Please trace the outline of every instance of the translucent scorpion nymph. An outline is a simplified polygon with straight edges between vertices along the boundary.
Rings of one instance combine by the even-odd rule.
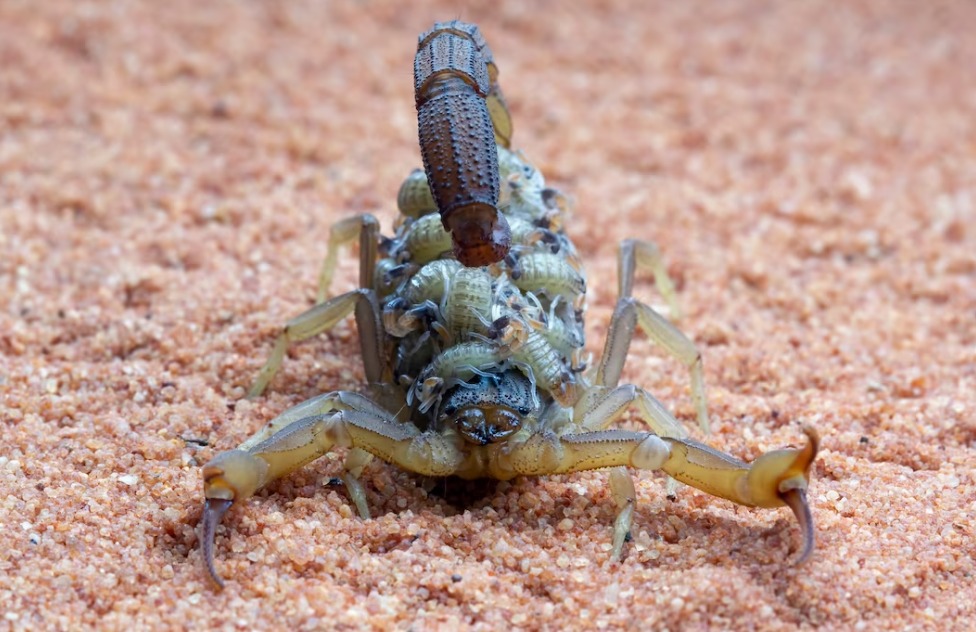
[[[347,449],[343,481],[361,517],[370,517],[360,474],[373,455],[423,476],[501,479],[610,468],[610,490],[618,511],[612,533],[612,558],[619,559],[633,520],[635,490],[628,468],[662,470],[675,480],[742,505],[769,508],[789,506],[798,518],[804,538],[799,560],[807,559],[813,547],[813,527],[806,495],[810,468],[818,449],[817,435],[808,428],[805,446],[767,452],[749,464],[689,438],[685,429],[658,400],[638,386],[618,384],[636,326],[688,368],[699,425],[707,433],[708,423],[700,354],[690,340],[654,309],[630,296],[637,269],[649,269],[673,312],[677,312],[674,291],[655,245],[637,240],[623,241],[619,255],[619,295],[601,358],[590,372],[583,356],[585,279],[575,247],[561,227],[565,200],[522,155],[509,149],[512,127],[491,54],[476,26],[456,22],[439,23],[420,37],[415,67],[420,140],[426,171],[416,170],[403,184],[397,201],[401,215],[393,238],[380,238],[377,220],[368,214],[352,217],[333,225],[320,279],[318,304],[286,324],[250,394],[260,396],[277,371],[290,344],[324,332],[354,311],[368,386],[363,393],[337,391],[317,396],[282,413],[237,448],[219,454],[204,466],[203,554],[211,578],[222,587],[213,559],[215,530],[228,509],[275,480],[338,447]],[[326,300],[340,246],[358,239],[360,244],[360,288]],[[633,406],[650,431],[611,429],[611,424]]]

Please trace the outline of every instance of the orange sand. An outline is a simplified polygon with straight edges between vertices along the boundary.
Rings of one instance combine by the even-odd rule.
[[[557,2],[492,2],[480,8],[393,2],[0,2],[0,558],[0,630],[209,628],[594,629],[702,628],[969,629],[976,624],[976,473],[976,5],[966,2],[644,3],[607,1],[569,11]],[[669,503],[659,475],[640,474],[633,541],[621,565],[607,562],[614,511],[604,472],[516,481],[461,510],[423,491],[415,478],[379,462],[363,475],[374,521],[356,519],[342,489],[324,484],[341,470],[337,454],[291,476],[229,514],[216,544],[228,589],[215,594],[202,571],[196,527],[201,505],[200,465],[288,406],[326,390],[357,388],[362,378],[353,323],[293,349],[266,398],[242,399],[281,322],[310,305],[329,225],[352,212],[375,212],[389,228],[401,179],[419,163],[411,79],[414,38],[435,20],[455,17],[479,23],[495,52],[516,125],[514,142],[578,203],[570,229],[590,267],[589,346],[598,353],[614,301],[616,243],[637,235],[662,244],[687,314],[681,324],[704,353],[715,446],[745,457],[800,439],[800,423],[814,424],[824,437],[811,494],[819,549],[802,569],[788,566],[798,539],[788,511],[749,511],[687,489]],[[686,372],[641,338],[635,345],[624,377],[648,388],[692,424]],[[344,259],[338,290],[355,283],[355,258]],[[651,282],[642,280],[636,291],[657,302]]]

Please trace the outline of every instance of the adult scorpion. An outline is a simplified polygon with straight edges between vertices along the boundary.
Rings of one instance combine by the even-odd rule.
[[[361,517],[370,518],[360,474],[374,456],[422,476],[500,479],[610,468],[610,492],[618,511],[613,527],[611,557],[619,560],[632,523],[636,493],[628,468],[665,471],[672,494],[678,481],[742,505],[769,508],[790,506],[804,536],[798,561],[806,560],[813,548],[813,525],[806,496],[810,468],[818,449],[818,435],[807,427],[805,446],[768,451],[749,464],[692,439],[662,403],[641,387],[618,384],[634,331],[637,327],[688,368],[699,426],[709,431],[700,353],[691,341],[653,308],[630,296],[637,269],[650,269],[673,314],[678,310],[675,294],[656,245],[627,239],[619,250],[619,296],[599,362],[588,373],[584,353],[585,279],[575,247],[562,228],[565,200],[522,155],[509,149],[513,129],[491,52],[476,26],[454,21],[439,23],[420,36],[415,64],[416,103],[425,171],[416,170],[404,182],[398,196],[399,218],[393,238],[380,238],[377,220],[368,214],[351,217],[333,225],[320,277],[318,304],[285,324],[249,395],[260,396],[275,375],[290,344],[324,332],[355,312],[367,385],[363,393],[337,391],[317,396],[284,412],[236,448],[219,454],[204,466],[203,556],[211,579],[224,586],[214,564],[214,532],[228,509],[277,479],[336,448],[347,448],[342,480]],[[360,241],[359,288],[326,300],[341,245]],[[633,405],[650,431],[610,429],[611,424]]]

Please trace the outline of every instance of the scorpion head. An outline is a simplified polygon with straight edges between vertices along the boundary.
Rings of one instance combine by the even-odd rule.
[[[474,381],[456,386],[445,394],[440,407],[439,420],[441,427],[452,423],[465,440],[476,445],[485,445],[502,441],[521,430],[523,418],[533,410],[531,383],[517,370],[511,370],[488,376],[478,376]]]

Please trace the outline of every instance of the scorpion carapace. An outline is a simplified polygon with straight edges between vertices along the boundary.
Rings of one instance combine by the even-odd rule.
[[[504,440],[521,428],[523,418],[533,410],[533,384],[519,369],[511,369],[500,374],[487,374],[476,376],[472,381],[462,383],[445,393],[439,409],[438,424],[442,427],[454,426],[463,439],[477,445],[485,445]]]
[[[749,464],[687,437],[689,432],[644,388],[619,382],[634,331],[639,328],[690,371],[691,393],[702,432],[709,428],[700,354],[691,341],[655,310],[630,295],[638,268],[652,271],[673,316],[677,313],[675,295],[658,249],[648,241],[624,240],[619,255],[619,296],[600,360],[590,368],[584,354],[585,277],[574,244],[562,229],[565,198],[545,184],[543,176],[520,154],[505,147],[508,137],[496,138],[486,151],[498,172],[497,218],[506,221],[510,232],[510,252],[502,260],[477,268],[450,254],[459,250],[438,213],[438,197],[446,190],[466,190],[458,171],[483,163],[485,152],[453,154],[457,167],[413,172],[404,183],[397,200],[401,214],[393,236],[381,237],[376,219],[364,214],[339,221],[332,229],[319,283],[319,303],[286,324],[250,393],[260,396],[282,362],[289,345],[332,328],[355,311],[367,385],[363,393],[335,391],[313,398],[280,414],[236,449],[219,454],[204,467],[203,555],[213,581],[223,584],[213,564],[215,529],[232,504],[238,504],[264,486],[336,448],[347,449],[343,479],[351,499],[364,519],[369,517],[367,494],[359,475],[374,456],[426,477],[494,478],[562,474],[610,467],[610,494],[618,509],[611,536],[611,558],[621,557],[634,516],[635,489],[629,469],[664,470],[671,494],[676,491],[677,481],[748,507],[791,507],[804,537],[798,560],[804,561],[813,549],[813,526],[805,491],[818,446],[817,434],[806,428],[806,445],[767,452]],[[417,103],[439,92],[473,96],[480,105],[488,85],[484,45],[476,28],[460,23],[439,24],[421,38]],[[360,245],[360,288],[325,300],[340,246],[358,239]],[[456,131],[463,108],[427,111],[432,125]],[[644,432],[611,428],[627,409],[634,408],[647,428]]]
[[[507,255],[511,241],[510,229],[504,215],[498,212],[499,180],[497,164],[496,139],[502,140],[507,147],[511,132],[510,118],[497,84],[497,72],[491,52],[476,26],[453,21],[437,24],[429,31],[420,36],[415,61],[415,95],[421,151],[428,180],[445,229],[452,234],[455,255],[465,266],[482,266],[498,262]],[[494,118],[489,110],[489,103],[493,104]]]

